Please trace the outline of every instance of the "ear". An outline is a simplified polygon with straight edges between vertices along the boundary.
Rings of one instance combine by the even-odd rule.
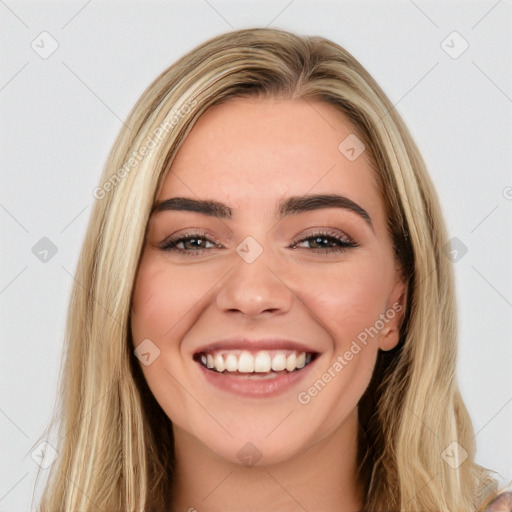
[[[388,351],[396,347],[399,341],[400,335],[400,328],[405,314],[407,301],[408,289],[407,284],[403,278],[399,275],[389,296],[384,316],[386,322],[381,332],[379,339],[379,348],[384,351]]]

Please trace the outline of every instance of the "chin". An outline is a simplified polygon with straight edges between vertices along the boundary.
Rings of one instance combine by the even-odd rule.
[[[245,431],[246,435],[242,435],[238,430],[239,434],[233,437],[223,436],[223,438],[207,436],[202,439],[198,438],[201,443],[216,456],[232,464],[249,467],[259,467],[275,465],[292,459],[307,450],[307,439],[299,439],[291,432],[283,431],[280,436],[274,432],[269,437],[268,432]]]

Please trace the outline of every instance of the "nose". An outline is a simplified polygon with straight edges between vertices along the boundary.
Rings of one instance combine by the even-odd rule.
[[[281,275],[275,264],[269,259],[265,251],[254,261],[250,263],[237,256],[234,266],[225,278],[216,298],[217,307],[224,312],[238,312],[244,315],[254,317],[264,313],[283,314],[290,310],[294,297],[292,290],[287,286],[285,276]]]

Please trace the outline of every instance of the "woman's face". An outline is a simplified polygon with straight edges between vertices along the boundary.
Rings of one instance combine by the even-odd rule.
[[[200,118],[181,147],[167,175],[149,223],[147,237],[135,284],[131,323],[133,340],[147,383],[178,433],[207,451],[235,463],[272,463],[286,460],[331,437],[349,434],[352,440],[357,424],[357,404],[370,380],[379,347],[385,351],[396,345],[406,289],[398,274],[386,225],[385,209],[376,185],[368,156],[346,118],[331,105],[320,102],[238,98],[211,109]]]

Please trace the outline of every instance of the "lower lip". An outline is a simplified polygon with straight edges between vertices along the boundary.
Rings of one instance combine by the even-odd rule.
[[[317,360],[313,360],[300,370],[284,374],[271,378],[247,378],[240,376],[222,373],[210,370],[205,367],[200,363],[196,363],[208,382],[214,386],[225,391],[247,397],[260,398],[272,397],[283,393],[299,383],[310,371],[311,367]]]

